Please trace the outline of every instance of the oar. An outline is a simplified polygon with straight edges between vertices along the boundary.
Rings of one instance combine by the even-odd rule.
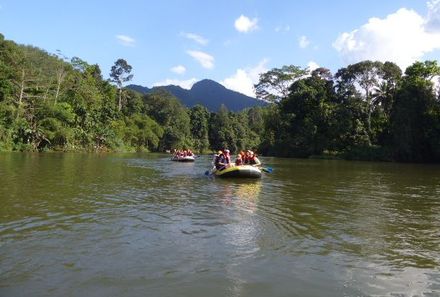
[[[261,170],[267,173],[272,173],[273,169],[270,167],[261,167]]]
[[[205,173],[206,176],[210,176],[214,174],[214,171],[212,171],[216,168],[215,167],[210,170],[207,170]]]
[[[258,168],[267,173],[272,173],[273,169],[270,167],[263,167],[260,165],[256,165]]]
[[[210,171],[206,171],[205,174],[205,175],[209,176],[213,175],[216,171],[220,171],[226,168],[226,164],[225,166],[223,166],[218,169],[217,170],[214,166]]]

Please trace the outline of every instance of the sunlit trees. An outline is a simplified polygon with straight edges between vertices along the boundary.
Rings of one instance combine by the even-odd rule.
[[[308,74],[308,70],[294,65],[287,65],[280,68],[274,68],[264,73],[260,74],[259,81],[254,87],[256,92],[257,98],[272,102],[276,102],[284,98],[286,98],[289,92],[289,88],[292,83]]]
[[[333,75],[327,68],[318,68],[312,72],[292,65],[275,68],[260,75],[260,81],[255,86],[259,98],[273,102],[264,107],[255,107],[232,113],[225,105],[215,112],[199,105],[187,108],[168,92],[161,90],[145,95],[124,88],[124,84],[132,78],[131,67],[124,59],[118,59],[110,72],[110,80],[104,79],[99,66],[90,64],[75,56],[69,61],[63,56],[51,54],[31,46],[23,46],[7,40],[0,33],[0,150],[38,151],[55,150],[162,151],[175,148],[190,148],[200,152],[228,148],[233,152],[250,148],[264,155],[308,157],[328,152],[346,158],[392,160],[414,162],[440,162],[440,104],[438,79],[440,71],[437,61],[416,62],[403,73],[395,63],[363,61],[341,68]]]
[[[121,111],[123,103],[122,101],[123,93],[123,87],[124,83],[129,81],[133,78],[133,74],[130,74],[132,70],[132,66],[128,64],[126,60],[122,59],[118,59],[112,67],[111,69],[110,76],[110,81],[115,83],[117,85],[118,89],[118,110]]]
[[[209,148],[209,128],[210,114],[207,108],[200,105],[196,105],[190,109],[190,125],[191,135],[193,139],[193,146],[196,151],[201,152],[206,152]]]
[[[329,148],[332,138],[331,120],[333,116],[335,97],[332,80],[321,77],[319,71],[314,71],[311,76],[294,82],[290,88],[288,97],[282,100],[280,104],[281,117],[280,119],[282,128],[278,138],[278,150],[280,154],[288,156],[299,156],[303,157],[322,153],[324,149]]]
[[[162,126],[164,130],[164,133],[159,145],[160,150],[164,151],[176,148],[187,148],[192,147],[192,142],[190,124],[191,120],[187,110],[180,102],[180,101],[165,90],[161,89],[154,93],[145,95],[144,100],[146,107],[146,113],[150,116]]]

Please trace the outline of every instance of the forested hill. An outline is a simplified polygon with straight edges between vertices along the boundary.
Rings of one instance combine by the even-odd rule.
[[[352,159],[415,162],[440,162],[440,89],[438,83],[440,67],[436,61],[415,62],[403,71],[394,62],[362,61],[341,68],[335,74],[323,67],[312,71],[293,65],[286,65],[261,74],[255,90],[261,98],[272,100],[272,104],[242,109],[259,101],[229,90],[214,81],[206,80],[196,83],[189,91],[173,85],[144,94],[125,88],[136,73],[130,64],[120,57],[110,69],[104,70],[111,77],[105,80],[98,64],[91,65],[78,57],[67,58],[30,46],[19,45],[0,34],[0,151],[46,151],[51,150],[74,151],[163,151],[175,148],[190,148],[198,152],[208,152],[227,147],[233,152],[251,148],[260,154],[291,157],[329,156]]]
[[[127,88],[137,91],[143,94],[147,94],[155,91],[159,88],[165,89],[181,101],[185,106],[190,107],[200,104],[206,107],[211,111],[218,111],[223,103],[230,111],[240,111],[246,108],[257,106],[264,106],[265,102],[228,89],[222,85],[212,80],[205,79],[194,84],[189,91],[178,86],[172,85],[149,88],[137,85],[128,85]]]

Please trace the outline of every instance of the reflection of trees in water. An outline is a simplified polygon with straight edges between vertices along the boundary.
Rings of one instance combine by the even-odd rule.
[[[439,168],[429,168],[423,165],[352,163],[334,162],[330,163],[314,161],[303,164],[299,160],[297,165],[284,169],[277,167],[277,179],[281,182],[277,188],[266,186],[272,190],[259,205],[259,213],[266,217],[265,231],[260,240],[260,249],[274,250],[283,255],[290,255],[301,261],[313,261],[314,269],[328,273],[334,270],[334,279],[368,296],[375,295],[381,296],[393,293],[408,296],[420,296],[432,293],[440,284],[438,269],[440,265],[440,207],[438,178]]]
[[[323,202],[320,207],[322,211],[333,213],[333,218],[325,221],[328,236],[321,239],[322,245],[321,251],[331,255],[336,263],[348,263],[343,271],[347,285],[360,289],[366,295],[384,295],[394,293],[399,294],[404,292],[406,296],[420,296],[431,293],[440,283],[435,271],[439,266],[440,226],[439,215],[438,187],[432,183],[432,176],[419,177],[424,173],[404,172],[400,169],[381,168],[381,170],[365,170],[329,189],[328,193],[334,192],[330,200],[339,201],[338,207],[328,208]]]
[[[426,268],[434,268],[440,266],[438,249],[440,242],[439,203],[437,199],[437,186],[429,185],[430,181],[426,179],[422,180],[416,176],[394,171],[378,173],[380,172],[369,172],[368,177],[351,184],[350,188],[357,202],[356,206],[348,216],[347,225],[340,230],[341,234],[345,234],[342,241],[338,246],[339,250],[358,255],[389,266],[403,269],[407,267]]]
[[[409,266],[421,268],[431,268],[440,266],[440,255],[438,251],[440,244],[440,200],[438,200],[439,186],[434,183],[438,181],[438,168],[431,170],[425,166],[378,164],[342,163],[336,162],[330,168],[323,167],[318,170],[312,166],[313,171],[309,168],[299,169],[293,184],[286,179],[280,189],[279,198],[271,207],[278,210],[269,216],[280,232],[298,241],[300,245],[288,249],[294,253],[302,251],[312,244],[321,254],[342,253],[376,261],[399,268],[404,268]]]

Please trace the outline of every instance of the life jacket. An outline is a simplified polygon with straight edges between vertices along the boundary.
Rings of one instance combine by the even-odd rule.
[[[230,154],[228,152],[225,156],[224,154],[225,162],[223,163],[230,164],[231,162]]]
[[[214,164],[217,169],[223,168],[225,166],[219,163],[226,163],[224,154],[219,154],[221,155],[216,155],[215,159]]]
[[[235,165],[240,166],[238,165],[243,165],[243,159],[236,159],[235,164]]]
[[[249,164],[253,165],[257,164],[256,157],[257,156],[253,156],[249,158]]]

